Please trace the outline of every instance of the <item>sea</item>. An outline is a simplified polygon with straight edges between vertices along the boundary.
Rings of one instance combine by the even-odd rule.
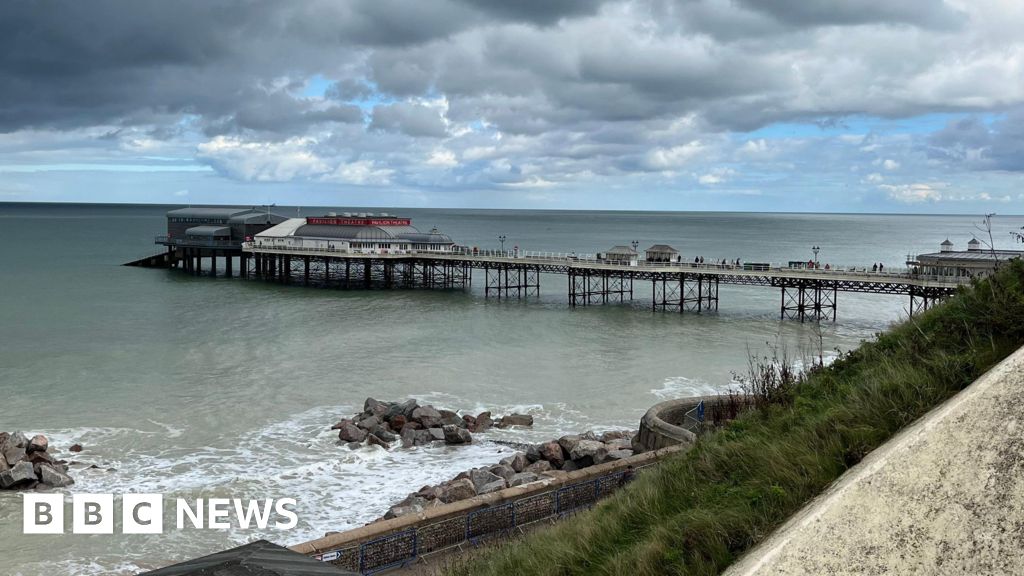
[[[161,251],[152,239],[165,230],[165,213],[171,205],[0,204],[0,430],[47,434],[56,455],[71,461],[75,484],[64,493],[159,493],[165,497],[166,531],[158,535],[78,535],[45,535],[23,535],[21,495],[0,492],[0,573],[25,576],[137,573],[262,538],[289,545],[365,524],[423,484],[437,483],[471,467],[493,463],[513,450],[493,440],[539,441],[569,433],[636,427],[644,411],[661,400],[728,390],[745,371],[749,357],[780,349],[799,362],[851,349],[907,316],[907,297],[839,293],[837,321],[818,324],[780,319],[778,289],[722,285],[718,311],[699,313],[651,312],[649,286],[638,281],[632,303],[570,308],[565,276],[544,276],[539,298],[485,299],[479,272],[468,290],[345,291],[270,284],[235,278],[197,278],[180,271],[126,267],[122,263]],[[936,251],[947,237],[961,250],[974,235],[988,241],[977,216],[560,211],[370,208],[334,207],[274,207],[281,215],[322,215],[329,211],[380,211],[407,216],[423,231],[436,227],[466,246],[513,249],[588,254],[619,245],[671,244],[687,259],[780,262],[811,260],[815,246],[822,265],[902,268],[909,255]],[[361,410],[367,396],[389,401],[409,398],[466,413],[529,413],[536,419],[532,429],[498,430],[477,436],[471,447],[347,448],[329,429],[334,422]],[[297,526],[290,530],[176,530],[172,501],[212,497],[296,500]],[[1023,217],[995,216],[992,231],[998,248],[1013,248],[1009,232],[1024,226]],[[85,448],[80,454],[67,451],[76,442]]]

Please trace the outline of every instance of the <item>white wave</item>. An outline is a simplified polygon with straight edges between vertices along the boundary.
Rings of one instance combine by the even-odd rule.
[[[727,391],[731,385],[715,385],[700,379],[681,376],[666,378],[660,388],[650,389],[651,394],[661,400],[666,400],[694,396],[702,396],[718,394]]]

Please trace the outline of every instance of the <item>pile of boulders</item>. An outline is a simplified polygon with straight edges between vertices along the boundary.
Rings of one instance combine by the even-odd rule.
[[[0,432],[0,489],[20,490],[41,489],[70,486],[75,481],[67,474],[68,468],[66,461],[54,459],[49,453],[49,441],[44,435],[36,435],[29,439],[24,433],[15,431],[14,433]]]
[[[533,426],[533,416],[513,413],[494,420],[489,412],[483,412],[476,416],[459,414],[454,411],[435,408],[429,405],[420,406],[414,398],[403,402],[383,402],[367,397],[362,412],[351,418],[343,419],[332,426],[332,430],[338,430],[339,441],[354,449],[368,443],[388,448],[393,443],[399,441],[403,447],[420,446],[440,442],[450,445],[467,444],[472,443],[472,433],[484,432],[493,427],[505,428],[513,426]]]
[[[566,435],[556,440],[527,446],[525,450],[503,459],[496,465],[472,469],[461,473],[449,481],[433,486],[425,486],[390,508],[382,519],[388,519],[420,512],[429,508],[542,480],[565,473],[610,461],[628,458],[634,454],[630,444],[635,431],[609,431],[599,434],[590,431],[580,435]]]

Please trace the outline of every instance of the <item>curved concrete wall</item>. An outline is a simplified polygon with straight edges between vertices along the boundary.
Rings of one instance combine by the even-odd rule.
[[[695,443],[701,424],[692,420],[687,422],[686,414],[695,408],[703,401],[708,411],[713,407],[735,401],[736,397],[717,395],[680,398],[659,403],[650,408],[641,419],[638,433],[633,442],[634,451],[641,452],[677,445],[687,445]],[[741,397],[740,402],[747,403]]]

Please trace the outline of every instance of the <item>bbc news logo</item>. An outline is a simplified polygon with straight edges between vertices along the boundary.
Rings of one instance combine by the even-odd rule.
[[[295,512],[296,500],[291,498],[255,500],[246,500],[222,498],[196,499],[193,503],[179,497],[175,502],[175,526],[178,531],[187,528],[225,530],[250,528],[288,530],[297,526],[298,518]],[[71,534],[115,534],[115,519],[118,515],[113,494],[73,494],[71,505]],[[124,534],[163,534],[165,529],[164,498],[162,494],[124,494],[120,500],[120,532]],[[23,533],[28,534],[62,534],[66,532],[64,494],[37,494],[23,493]]]

